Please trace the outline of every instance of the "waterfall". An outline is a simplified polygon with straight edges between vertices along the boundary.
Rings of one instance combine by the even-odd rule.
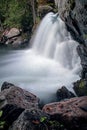
[[[58,14],[49,13],[49,14],[46,15],[46,16],[41,23],[36,33],[36,35],[34,39],[33,47],[32,47],[34,50],[35,51],[41,55],[45,56],[46,57],[50,58],[57,62],[62,66],[72,70],[73,69],[75,69],[79,64],[80,66],[80,60],[78,55],[76,51],[76,47],[78,46],[78,43],[73,40],[72,39],[69,33],[66,28],[65,23],[59,18]]]
[[[39,97],[46,102],[50,102],[53,97],[55,97],[55,94],[58,89],[64,85],[68,88],[68,89],[73,91],[72,87],[72,83],[79,79],[80,79],[80,75],[81,67],[80,62],[81,62],[76,50],[76,48],[78,45],[78,43],[72,39],[69,33],[66,28],[65,24],[64,23],[58,16],[58,14],[48,13],[45,17],[38,28],[35,33],[35,36],[32,38],[34,39],[31,48],[27,50],[21,50],[5,52],[1,52],[4,50],[0,50],[0,85],[5,81],[7,81],[19,86],[35,94]]]

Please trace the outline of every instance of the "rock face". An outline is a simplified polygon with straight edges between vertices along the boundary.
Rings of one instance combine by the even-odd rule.
[[[38,0],[38,4],[37,13],[41,20],[47,13],[51,12],[55,12],[55,4],[54,0]]]
[[[12,84],[5,82],[2,86],[1,90],[3,90],[0,93],[0,108],[3,112],[2,120],[6,121],[6,123],[7,121],[9,125],[10,124],[19,116],[22,111],[24,111],[24,109],[37,108],[38,108],[38,104],[39,100],[36,96],[31,93],[20,88],[16,86],[15,86]]]
[[[68,99],[76,96],[64,86],[62,88],[58,89],[57,93],[57,97],[58,101],[65,99]]]
[[[84,42],[87,38],[86,36],[87,34],[87,9],[86,11],[87,7],[87,1],[85,0],[65,0],[63,1],[59,0],[55,0],[56,4],[58,4],[58,11],[61,18],[65,21],[68,26],[69,30],[72,34],[73,37],[80,42],[83,43],[83,40]]]
[[[31,110],[28,109],[24,111],[19,117],[12,125],[9,129],[10,130],[34,130],[39,129],[39,125],[41,121],[41,119],[45,119],[45,117],[48,121],[49,120],[49,116],[40,110],[38,109],[29,109]],[[44,130],[46,130],[45,128]]]
[[[80,79],[82,80],[78,80],[78,81],[74,83],[74,87],[73,88],[77,95],[78,96],[86,96],[87,94],[87,79]]]
[[[78,46],[77,50],[80,56],[81,60],[82,68],[83,68],[82,73],[82,78],[85,78],[85,74],[87,73],[87,53],[86,55],[87,51],[87,0],[65,0],[63,1],[59,0],[55,0],[56,7],[57,5],[58,7],[58,11],[59,15],[62,19],[66,23],[68,31],[70,32],[73,38],[74,39],[81,44],[83,45],[79,45],[79,48]]]
[[[43,111],[50,115],[52,119],[58,120],[63,123],[65,124],[65,126],[71,130],[75,129],[82,130],[86,130],[87,128],[87,96],[82,96],[84,97],[81,97],[77,98],[79,97],[68,99],[70,100],[59,102],[57,102],[45,105],[43,108]]]
[[[87,49],[84,45],[80,45],[77,47],[77,51],[80,57],[81,60],[82,70],[83,68],[82,73],[82,79],[87,78]]]
[[[40,18],[42,18],[48,13],[53,11],[53,8],[51,6],[47,5],[40,5],[38,8],[38,14]]]

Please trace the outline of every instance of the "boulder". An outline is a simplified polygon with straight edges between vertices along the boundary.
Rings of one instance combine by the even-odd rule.
[[[8,47],[17,48],[21,47],[21,45],[23,41],[23,39],[21,35],[21,31],[19,29],[15,28],[11,28],[10,30],[6,29],[3,34],[0,41],[0,45],[2,45]]]
[[[15,37],[7,40],[5,43],[8,47],[15,48],[21,48],[23,41],[22,37],[20,36],[16,37]]]
[[[14,120],[16,120],[23,110],[24,111],[26,109],[34,108],[38,108],[38,105],[39,99],[33,94],[18,87],[13,85],[13,84],[5,82],[5,84],[4,82],[1,89],[2,91],[0,93],[0,110],[4,111],[3,112],[3,116],[2,114],[1,120],[3,120],[7,122],[9,123],[7,124],[11,124]]]
[[[78,80],[78,81],[73,83],[74,85],[73,90],[74,88],[74,90],[78,97],[79,96],[86,96],[87,94],[87,79],[80,79],[82,80]]]
[[[24,39],[22,33],[21,32],[23,31],[16,28],[13,28],[9,30],[5,30],[0,40],[0,46],[5,47],[12,48],[13,49],[24,48],[28,46],[29,44],[29,39],[27,38],[28,39]]]
[[[84,97],[77,97],[69,99],[65,101],[57,102],[48,104],[43,107],[43,111],[48,114],[49,114],[51,119],[54,119],[63,123],[67,128],[71,130],[75,129],[82,130],[86,130],[87,128],[87,96],[82,96]]]
[[[57,93],[56,93],[58,101],[65,99],[68,99],[76,96],[64,86],[61,87],[63,88],[58,89]]]
[[[10,38],[20,35],[20,30],[16,28],[12,28],[5,34],[3,35],[6,36],[8,38]]]
[[[8,89],[13,86],[14,86],[14,84],[6,82],[4,82],[1,87],[1,91],[6,90],[4,89]]]
[[[12,125],[9,129],[10,130],[34,130],[41,129],[39,128],[40,126],[41,121],[48,120],[49,120],[49,116],[45,113],[42,111],[38,109],[26,109],[19,117]],[[48,129],[43,129],[46,130]]]

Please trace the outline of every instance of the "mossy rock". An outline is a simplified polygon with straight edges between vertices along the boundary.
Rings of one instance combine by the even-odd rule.
[[[87,80],[86,79],[82,80],[84,79],[80,80],[75,83],[74,84],[74,89],[78,97],[79,96],[86,96],[87,94]]]

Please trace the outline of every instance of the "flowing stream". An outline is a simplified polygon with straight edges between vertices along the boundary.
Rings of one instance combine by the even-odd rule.
[[[42,100],[48,102],[50,102],[55,95],[57,89],[64,85],[70,90],[72,90],[72,83],[77,80],[80,79],[80,72],[81,70],[80,59],[77,53],[76,48],[79,44],[73,40],[72,39],[69,33],[66,29],[64,22],[59,18],[57,14],[50,13],[45,16],[45,17],[36,31],[34,36],[33,39],[32,47],[30,49],[26,50],[16,50],[6,51],[0,50],[0,85],[5,81],[7,81],[19,86],[37,95]]]

